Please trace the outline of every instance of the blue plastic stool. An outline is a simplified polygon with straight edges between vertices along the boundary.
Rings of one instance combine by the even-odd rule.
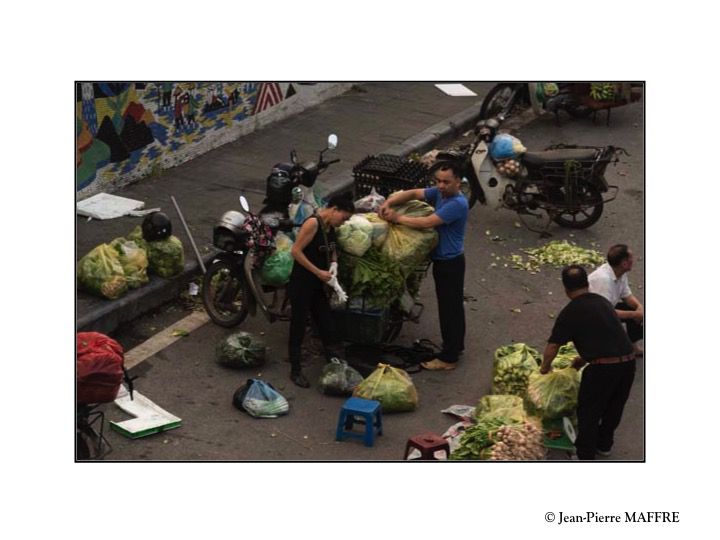
[[[366,447],[374,446],[375,434],[382,435],[382,408],[380,402],[378,401],[353,397],[346,400],[341,409],[338,421],[336,433],[336,441],[341,441],[346,437],[362,439]],[[356,422],[365,426],[364,433],[351,431]]]

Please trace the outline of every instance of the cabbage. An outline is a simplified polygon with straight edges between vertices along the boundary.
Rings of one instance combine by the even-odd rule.
[[[337,230],[337,237],[338,243],[343,250],[355,256],[362,257],[372,244],[373,226],[366,218],[360,215],[354,215],[344,224]]]

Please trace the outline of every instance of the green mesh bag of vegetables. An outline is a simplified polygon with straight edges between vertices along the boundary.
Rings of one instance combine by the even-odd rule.
[[[161,277],[172,277],[181,273],[184,268],[184,252],[182,243],[176,236],[171,236],[164,240],[155,241],[146,243],[149,265],[149,270],[153,273]]]
[[[265,363],[266,357],[266,345],[264,341],[247,332],[239,332],[231,335],[221,341],[216,348],[216,359],[219,364],[232,368],[237,368],[256,367]]]
[[[93,249],[78,262],[77,269],[77,277],[82,290],[110,299],[116,299],[125,293],[128,288],[128,283],[117,251],[107,244],[101,244]]]
[[[148,262],[146,251],[138,246],[134,241],[123,238],[117,238],[109,244],[118,254],[129,288],[134,289],[148,283],[149,279],[147,274]]]
[[[410,376],[403,370],[384,364],[380,363],[375,371],[357,386],[353,392],[353,396],[371,400],[376,400],[380,402],[384,413],[414,411],[418,405],[418,394]]]
[[[521,396],[525,393],[530,375],[537,370],[541,359],[539,352],[523,343],[517,343],[498,348],[494,354],[492,394],[509,394]]]
[[[404,268],[413,268],[427,260],[431,252],[438,242],[438,235],[434,228],[426,229],[415,229],[399,224],[390,224],[386,240],[382,245],[381,252],[396,261]],[[399,214],[414,217],[425,217],[434,213],[434,208],[425,202],[414,200],[393,209]]]
[[[555,370],[543,375],[538,371],[530,375],[525,401],[525,407],[529,414],[540,417],[544,420],[552,420],[574,415],[576,409],[580,382],[580,378],[577,370],[571,367]]]

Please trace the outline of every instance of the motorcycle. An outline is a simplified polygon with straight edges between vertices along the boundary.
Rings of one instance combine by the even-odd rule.
[[[274,165],[266,181],[266,196],[263,202],[266,206],[260,211],[260,215],[271,225],[276,220],[290,218],[294,221],[296,226],[300,226],[306,218],[319,208],[319,202],[314,192],[313,187],[318,177],[329,165],[339,162],[339,159],[324,162],[323,154],[327,151],[336,149],[338,142],[337,135],[331,134],[328,138],[327,148],[320,151],[318,162],[311,161],[299,162],[295,149],[291,151],[289,164],[285,162]]]
[[[321,153],[318,162],[299,162],[295,150],[291,152],[291,164],[277,164],[267,181],[266,205],[259,214],[251,213],[247,198],[240,196],[241,211],[232,210],[225,212],[213,230],[213,243],[220,251],[207,268],[204,276],[201,294],[204,306],[211,319],[217,324],[224,327],[234,327],[244,321],[248,314],[256,315],[258,307],[268,321],[290,320],[290,308],[285,286],[272,286],[263,284],[260,275],[262,263],[274,251],[276,234],[280,231],[290,233],[299,224],[290,215],[289,205],[296,204],[295,218],[302,210],[310,215],[316,207],[303,200],[293,204],[292,189],[302,186],[312,196],[312,187],[319,174],[332,164],[341,160],[323,161],[323,153],[337,147],[337,135],[328,136],[328,145]]]
[[[482,104],[479,119],[487,119],[499,116],[506,118],[516,114],[518,110],[531,107],[536,115],[542,115],[545,111],[554,113],[559,124],[559,111],[564,111],[573,118],[586,118],[593,114],[593,121],[598,110],[607,110],[607,121],[609,125],[610,109],[640,100],[642,93],[642,83],[551,83],[535,82],[533,83],[499,83],[489,91]]]
[[[604,176],[607,165],[618,162],[620,153],[628,154],[623,148],[610,146],[600,147],[557,144],[539,152],[529,152],[519,145],[520,153],[511,154],[511,145],[520,142],[506,134],[497,134],[502,118],[482,120],[476,125],[473,143],[452,151],[440,152],[430,170],[430,175],[449,161],[459,163],[464,173],[462,181],[463,191],[471,207],[477,200],[496,209],[504,208],[515,211],[528,229],[548,237],[547,230],[552,222],[566,228],[581,229],[590,227],[600,219],[605,204],[615,199],[619,188],[608,184]],[[542,229],[535,229],[525,220],[526,216],[547,221]]]

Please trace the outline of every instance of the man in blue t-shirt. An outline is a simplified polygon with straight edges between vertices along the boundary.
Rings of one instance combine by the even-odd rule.
[[[459,164],[449,163],[439,167],[433,176],[437,187],[404,191],[392,194],[379,209],[379,215],[388,221],[420,229],[435,227],[439,236],[438,244],[431,254],[442,338],[442,350],[438,357],[422,364],[423,368],[430,370],[450,370],[455,368],[460,355],[464,349],[465,324],[464,305],[464,276],[465,272],[464,239],[469,206],[466,199],[460,190],[462,174]],[[411,217],[397,214],[389,207],[405,203],[412,200],[424,200],[435,208],[435,213],[426,217]]]

